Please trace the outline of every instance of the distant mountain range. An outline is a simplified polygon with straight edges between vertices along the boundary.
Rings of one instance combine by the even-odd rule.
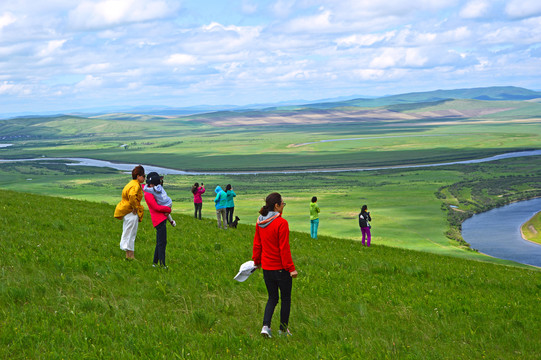
[[[316,109],[325,109],[349,107],[376,107],[403,104],[426,103],[447,100],[469,99],[491,101],[519,101],[526,100],[541,99],[541,92],[526,89],[518,87],[507,86],[505,87],[491,87],[449,90],[437,90],[425,92],[418,92],[401,94],[369,99],[365,98],[361,98],[337,102],[326,102],[307,104],[295,107],[297,109],[307,108]],[[293,109],[293,107],[280,107],[274,109]]]
[[[366,108],[405,104],[425,103],[457,99],[469,99],[491,101],[517,101],[541,99],[541,92],[513,86],[497,86],[492,87],[446,90],[438,90],[423,92],[417,92],[379,97],[368,97],[350,96],[312,101],[297,100],[270,104],[256,104],[240,106],[236,105],[202,105],[186,107],[154,106],[121,106],[97,108],[90,108],[82,110],[66,110],[61,114],[57,112],[6,114],[0,114],[4,118],[26,116],[45,116],[69,114],[71,115],[94,116],[112,113],[119,113],[149,115],[176,116],[192,115],[224,111],[238,112],[253,111],[267,111],[316,109],[353,108]]]

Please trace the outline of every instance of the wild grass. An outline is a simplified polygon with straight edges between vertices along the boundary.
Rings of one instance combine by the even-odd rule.
[[[541,212],[538,212],[530,219],[522,225],[521,230],[523,237],[528,240],[541,244]]]
[[[473,214],[514,201],[540,196],[541,163],[537,157],[524,157],[479,164],[459,165],[431,168],[388,170],[360,172],[305,174],[185,176],[169,175],[165,176],[165,188],[173,200],[173,213],[191,216],[193,212],[193,198],[190,189],[194,182],[205,182],[207,190],[203,197],[203,216],[212,219],[216,218],[213,203],[215,185],[224,186],[230,182],[238,195],[235,199],[235,214],[241,218],[241,224],[255,224],[257,212],[269,191],[279,191],[287,201],[287,211],[291,229],[303,232],[309,232],[308,207],[312,196],[317,196],[321,208],[319,233],[323,235],[359,240],[360,234],[356,217],[362,205],[367,204],[373,214],[373,243],[468,258],[507,263],[511,262],[490,258],[472,251],[456,240],[461,240],[460,225],[463,220]],[[129,176],[107,168],[101,169],[47,162],[41,163],[22,163],[0,164],[0,187],[5,189],[116,204],[123,186],[129,181]]]
[[[510,358],[537,359],[540,351],[539,336],[541,329],[538,319],[541,287],[541,273],[536,270],[504,266],[376,245],[366,249],[357,242],[322,235],[318,241],[303,233],[291,232],[291,249],[300,276],[294,282],[290,327],[294,337],[265,339],[259,336],[266,294],[261,272],[257,272],[242,284],[232,280],[241,263],[250,259],[254,227],[240,224],[238,229],[218,230],[213,220],[195,221],[192,217],[176,214],[177,228],[168,227],[167,271],[150,267],[156,238],[147,212],[140,226],[135,247],[136,261],[126,261],[118,245],[122,224],[112,217],[113,205],[5,191],[0,191],[0,223],[2,227],[0,246],[0,358],[21,359],[91,358],[112,359],[168,358],[195,359],[239,358],[404,359]],[[276,330],[277,312],[273,323]]]

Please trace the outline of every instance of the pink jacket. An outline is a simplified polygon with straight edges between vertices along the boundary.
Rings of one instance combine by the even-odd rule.
[[[202,203],[202,194],[205,193],[205,188],[203,187],[199,187],[195,193],[194,196],[194,203]]]
[[[153,194],[146,192],[145,191],[144,196],[145,200],[148,206],[151,217],[152,222],[154,227],[155,227],[168,218],[166,214],[171,213],[171,208],[157,204]]]

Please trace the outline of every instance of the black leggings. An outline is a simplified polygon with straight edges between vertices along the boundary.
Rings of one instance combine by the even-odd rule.
[[[263,270],[264,278],[268,293],[268,300],[265,309],[263,324],[265,326],[271,327],[272,316],[281,294],[280,328],[280,330],[284,331],[288,328],[288,324],[290,313],[292,285],[292,278],[287,270]]]
[[[226,220],[229,226],[233,221],[233,219],[234,207],[230,207],[226,208]]]
[[[167,220],[164,220],[159,224],[155,227],[156,231],[156,244],[153,263],[158,264],[165,266],[165,254],[166,250],[167,240],[166,224]]]
[[[202,203],[194,203],[195,210],[194,215],[195,218],[199,218],[201,221],[201,217]]]

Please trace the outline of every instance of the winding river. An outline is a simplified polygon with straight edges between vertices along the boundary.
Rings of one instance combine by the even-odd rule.
[[[494,209],[474,216],[466,220],[462,225],[462,237],[474,248],[485,254],[502,259],[510,260],[525,264],[541,267],[541,245],[523,239],[520,230],[521,226],[535,214],[541,210],[541,198],[514,203],[503,207]]]
[[[430,164],[408,165],[390,166],[367,168],[318,169],[304,170],[270,171],[248,171],[226,172],[193,172],[142,164],[147,172],[154,171],[164,175],[235,175],[258,174],[319,173],[328,173],[347,172],[370,171],[390,169],[423,168],[462,164],[468,164],[488,162],[504,159],[529,156],[541,156],[541,150],[533,150],[531,151],[511,152],[485,158],[451,162]],[[72,161],[67,165],[78,166],[107,167],[128,172],[132,170],[137,164],[115,163],[107,161],[84,158],[72,158],[65,157],[61,158],[48,158],[18,159],[14,160],[8,159],[0,159],[0,163],[5,162],[38,161]]]
[[[476,215],[462,223],[462,236],[472,247],[487,255],[535,266],[541,267],[541,246],[523,239],[520,232],[520,226],[541,209],[541,198],[517,203]],[[172,174],[181,175],[223,175],[301,173],[322,173],[366,171],[389,169],[418,168],[444,166],[448,165],[481,163],[517,157],[532,156],[541,156],[541,149],[531,151],[511,152],[485,158],[470,160],[432,164],[393,166],[369,168],[327,169],[276,171],[207,172],[192,172],[148,165],[143,165],[147,172],[153,171],[166,175]],[[69,161],[68,165],[77,166],[107,167],[122,171],[130,172],[137,164],[115,163],[107,161],[84,158],[41,158],[12,160],[8,159],[0,159],[0,163],[27,161]]]

